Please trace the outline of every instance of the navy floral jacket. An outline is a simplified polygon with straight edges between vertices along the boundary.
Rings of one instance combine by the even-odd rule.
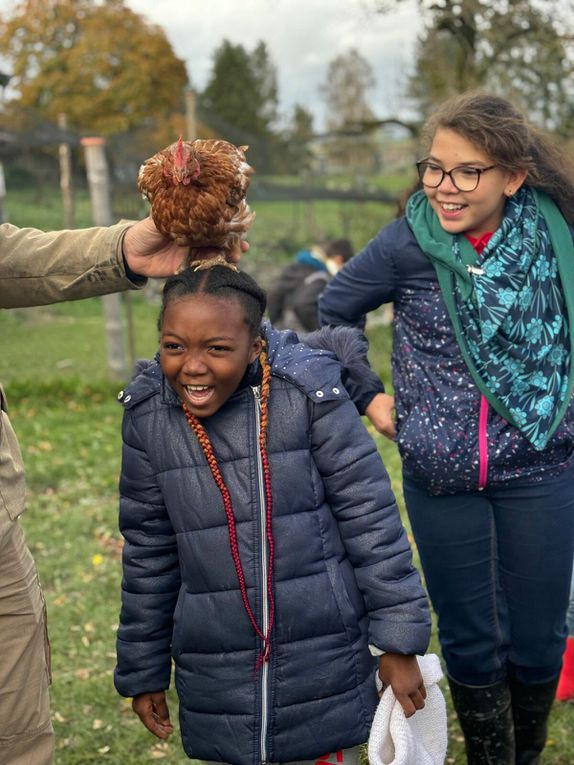
[[[394,302],[392,369],[397,418],[397,439],[405,475],[424,485],[432,495],[474,490],[511,481],[536,482],[543,477],[559,473],[570,464],[574,447],[574,409],[572,405],[544,451],[535,451],[515,427],[510,425],[489,406],[471,378],[458,346],[433,266],[418,245],[406,219],[401,218],[387,226],[333,278],[320,298],[319,305],[322,324],[362,325],[365,315],[384,303]]]

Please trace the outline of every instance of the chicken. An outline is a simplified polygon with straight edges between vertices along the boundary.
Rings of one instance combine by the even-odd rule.
[[[223,140],[205,140],[185,141],[181,139],[155,154],[141,165],[138,176],[138,189],[151,204],[151,216],[159,232],[180,244],[190,246],[190,260],[194,260],[199,248],[221,249],[223,254],[219,262],[226,263],[225,254],[234,248],[249,228],[255,216],[245,199],[253,169],[247,162],[245,156],[246,146],[237,147]]]

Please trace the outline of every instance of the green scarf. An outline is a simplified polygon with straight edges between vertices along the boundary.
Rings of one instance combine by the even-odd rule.
[[[432,261],[462,355],[473,379],[494,409],[505,419],[518,428],[537,450],[544,448],[565,414],[574,387],[573,334],[570,330],[574,317],[574,246],[571,233],[560,211],[548,196],[527,187],[507,202],[503,221],[480,256],[464,235],[450,235],[442,227],[425,194],[419,191],[408,200],[406,217],[421,249]]]

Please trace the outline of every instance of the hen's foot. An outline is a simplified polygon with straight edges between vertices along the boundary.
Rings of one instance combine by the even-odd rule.
[[[223,266],[235,271],[239,270],[235,264],[228,262],[223,255],[218,255],[211,258],[192,261],[188,266],[196,270],[205,270],[217,266]]]

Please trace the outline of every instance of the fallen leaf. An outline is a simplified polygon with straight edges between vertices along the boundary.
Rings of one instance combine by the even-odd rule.
[[[169,752],[169,745],[167,742],[157,743],[154,747],[152,747],[150,751],[150,755],[152,759],[160,759],[168,756]]]

